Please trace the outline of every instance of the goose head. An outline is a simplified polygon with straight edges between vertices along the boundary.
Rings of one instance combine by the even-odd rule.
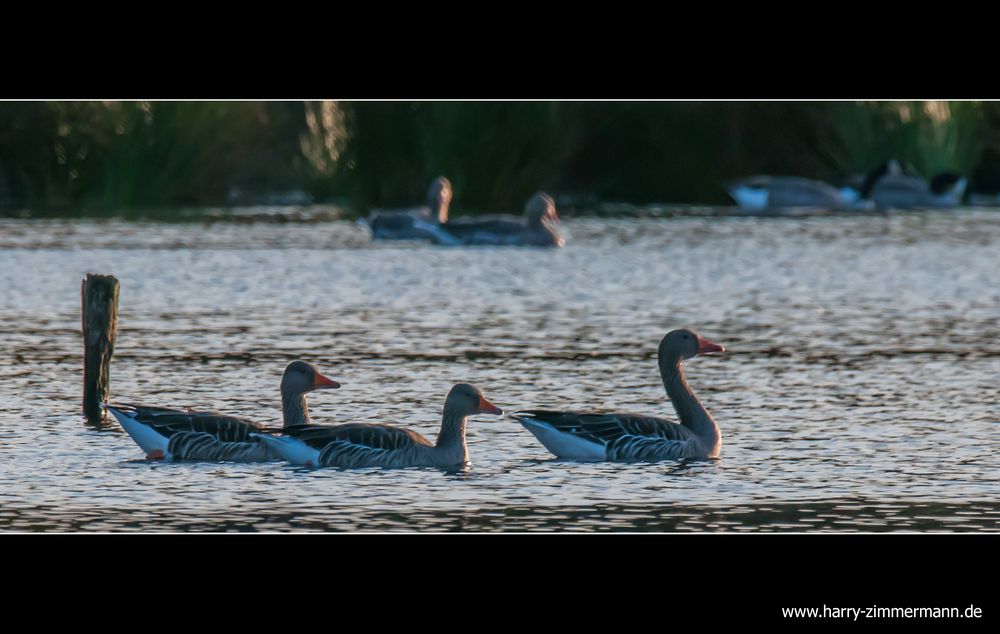
[[[427,204],[433,215],[439,223],[446,223],[448,218],[448,211],[452,197],[452,190],[450,182],[446,177],[439,177],[432,182],[428,190],[427,197]]]
[[[476,414],[486,414],[503,415],[503,411],[488,401],[479,389],[467,383],[461,383],[453,386],[446,399],[444,409],[447,414],[452,414],[463,418]]]
[[[706,339],[689,329],[678,329],[667,333],[660,342],[658,350],[658,356],[661,361],[673,361],[690,359],[700,354],[725,351],[724,347]]]
[[[529,227],[535,229],[539,227],[544,223],[550,226],[557,226],[559,221],[554,201],[551,196],[543,192],[538,192],[529,199],[524,208],[524,213]]]
[[[324,376],[310,363],[301,360],[297,360],[290,363],[284,371],[280,385],[282,394],[293,395],[301,395],[319,389],[339,389],[340,384]]]

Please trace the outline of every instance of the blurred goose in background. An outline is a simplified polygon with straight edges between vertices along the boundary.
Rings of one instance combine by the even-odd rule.
[[[725,351],[722,346],[706,340],[689,329],[673,330],[662,338],[658,350],[658,363],[662,380],[680,423],[665,419],[627,414],[604,414],[541,410],[527,410],[511,415],[533,434],[547,449],[559,458],[588,461],[656,461],[666,459],[717,458],[721,449],[721,433],[715,421],[694,395],[687,383],[683,369],[683,362],[700,354]]]
[[[427,206],[398,210],[375,210],[366,221],[371,231],[373,240],[431,240],[453,244],[455,240],[440,231],[440,226],[448,221],[448,212],[452,196],[451,182],[446,178],[440,177],[432,182],[427,193]]]
[[[866,177],[859,194],[870,201],[879,209],[905,209],[955,207],[961,204],[968,183],[967,179],[957,172],[942,172],[933,177],[929,183],[918,175],[904,172],[898,161],[893,159],[881,165]]]
[[[282,435],[254,434],[285,460],[298,465],[350,468],[373,467],[395,468],[412,467],[460,467],[469,461],[466,439],[467,417],[485,413],[499,415],[504,413],[484,397],[481,391],[469,384],[457,384],[450,391],[444,405],[441,429],[434,443],[415,431],[381,424],[309,425],[285,428]]]
[[[186,411],[165,408],[123,404],[103,405],[115,417],[129,435],[146,453],[146,459],[200,460],[246,462],[274,461],[281,458],[252,434],[265,431],[265,427],[253,421],[215,413]],[[297,360],[289,364],[284,371],[280,386],[284,428],[310,424],[305,394],[314,390],[340,388],[339,384],[322,375],[308,362]]]
[[[871,203],[864,201],[858,193],[850,188],[838,189],[820,181],[799,177],[754,176],[726,183],[726,189],[743,212],[757,212],[787,208],[819,208],[835,210],[863,210],[872,208]]]
[[[538,192],[529,199],[524,208],[523,216],[498,215],[452,220],[442,226],[446,233],[453,237],[461,244],[469,245],[546,246],[562,246],[566,243],[560,233],[560,225],[554,201],[551,196],[543,192]]]

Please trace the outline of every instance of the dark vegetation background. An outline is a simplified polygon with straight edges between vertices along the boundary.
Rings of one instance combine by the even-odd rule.
[[[369,207],[419,204],[430,178],[445,174],[453,182],[456,211],[516,211],[539,188],[585,205],[596,202],[731,204],[720,184],[726,179],[754,174],[801,175],[839,184],[894,157],[927,178],[942,170],[958,170],[971,178],[971,190],[990,194],[1000,190],[1000,103],[992,102],[4,102],[0,104],[0,209],[7,213],[106,214],[138,209],[228,205],[337,202],[361,211]]]

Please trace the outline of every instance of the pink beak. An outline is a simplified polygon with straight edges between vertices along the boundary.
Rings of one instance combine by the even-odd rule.
[[[336,389],[341,387],[339,383],[325,377],[317,372],[314,381],[312,388],[313,390],[318,389]]]
[[[698,336],[697,339],[698,346],[697,353],[700,354],[715,352],[723,352],[725,351],[724,347],[720,345]]]
[[[480,397],[479,408],[479,413],[488,413],[498,415],[503,415],[503,410],[497,407],[490,402],[484,397]]]

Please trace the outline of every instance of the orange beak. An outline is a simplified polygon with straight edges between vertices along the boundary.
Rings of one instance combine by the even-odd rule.
[[[698,344],[697,353],[700,354],[715,352],[723,352],[725,351],[724,347],[698,336],[697,339]]]
[[[503,410],[497,407],[481,396],[479,403],[479,413],[486,413],[498,415],[503,415]]]
[[[313,390],[320,389],[336,389],[341,387],[340,384],[324,376],[317,372],[312,387]]]

